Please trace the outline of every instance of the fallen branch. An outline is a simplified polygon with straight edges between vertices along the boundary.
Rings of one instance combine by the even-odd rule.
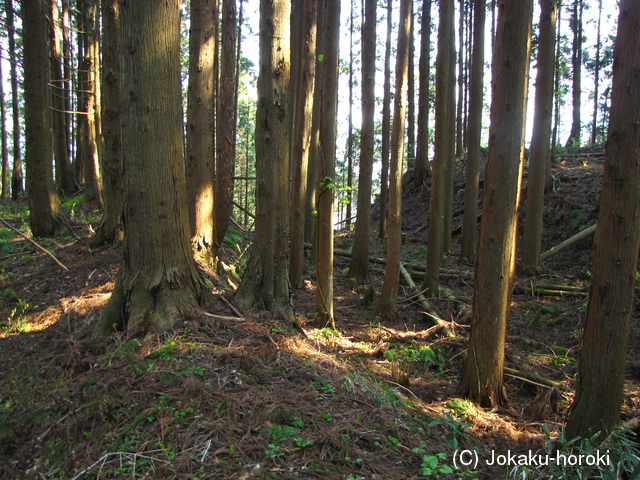
[[[60,261],[50,252],[35,241],[24,234],[17,229],[10,225],[4,218],[0,218],[0,221],[9,228],[16,233],[31,243],[36,247],[41,250],[54,260],[59,266],[65,270],[69,270],[70,269]]]
[[[447,326],[447,322],[440,318],[434,310],[426,298],[422,293],[418,293],[417,297],[420,303],[425,310],[427,315],[438,325],[444,326],[442,327],[443,333],[448,337],[454,337],[455,335],[451,332]],[[400,270],[402,276],[411,289],[412,289],[416,292],[420,292],[420,291],[412,280],[411,276],[401,262],[399,262]]]
[[[563,384],[539,375],[535,374],[536,373],[524,372],[506,367],[504,367],[504,374],[532,383],[536,385],[541,386],[548,388],[556,388],[562,391],[571,391],[571,389]]]
[[[540,260],[544,261],[552,256],[553,256],[580,240],[594,234],[597,224],[598,223],[586,228],[555,246],[540,255]]]

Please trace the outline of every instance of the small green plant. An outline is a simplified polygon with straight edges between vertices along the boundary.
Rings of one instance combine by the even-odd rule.
[[[280,446],[272,443],[270,443],[265,451],[265,456],[270,459],[275,459],[277,458],[285,455]]]
[[[335,394],[336,390],[334,386],[330,383],[329,378],[326,374],[322,374],[317,377],[314,381],[314,386],[320,393],[327,394]]]
[[[445,441],[448,446],[453,449],[457,449],[459,446],[459,438],[468,438],[468,434],[464,431],[471,426],[471,423],[459,420],[450,415],[448,412],[444,411],[441,420],[434,420],[428,424],[430,427],[442,425],[447,431],[446,439]]]
[[[465,419],[470,418],[474,410],[473,403],[465,399],[452,399],[447,402],[447,406],[454,414],[458,418],[463,418]]]

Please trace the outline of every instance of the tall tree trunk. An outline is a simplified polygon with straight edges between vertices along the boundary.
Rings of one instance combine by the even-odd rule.
[[[186,188],[184,168],[180,71],[180,0],[148,0],[144,2],[121,2],[122,26],[122,47],[127,53],[122,59],[122,103],[128,106],[123,110],[124,206],[125,235],[123,258],[114,289],[94,334],[105,335],[117,328],[126,328],[128,333],[165,330],[187,312],[211,297],[193,259],[189,238],[189,228],[186,207]]]
[[[296,65],[292,64],[292,72],[298,72],[299,78],[295,92],[295,103],[291,110],[295,118],[292,130],[292,161],[293,165],[291,235],[290,284],[295,288],[302,288],[303,284],[304,250],[304,236],[306,217],[305,207],[307,194],[312,109],[315,68],[317,1],[313,0],[305,0],[298,3],[301,21],[293,23],[297,28],[298,38],[292,42],[292,46],[297,44],[300,53]]]
[[[416,160],[415,175],[415,182],[416,186],[422,186],[427,180],[429,173],[429,121],[430,99],[430,60],[431,38],[431,0],[423,0],[421,24],[421,45],[419,65],[419,93],[418,116],[418,126]]]
[[[354,156],[354,138],[353,115],[354,64],[354,45],[353,40],[354,20],[353,22],[355,0],[350,0],[349,40],[349,75],[348,79],[349,97],[348,129],[347,140],[347,170],[346,195],[347,200],[346,207],[346,213],[343,226],[346,230],[350,230],[351,225],[352,209],[353,178]]]
[[[541,250],[543,219],[545,182],[547,171],[550,167],[550,144],[553,104],[553,87],[555,58],[555,34],[558,5],[556,0],[540,0],[541,12],[537,64],[536,88],[533,133],[530,148],[524,230],[522,248],[522,266],[525,271],[535,272],[541,268],[540,254]]]
[[[614,54],[611,113],[605,152],[605,163],[598,224],[594,238],[593,267],[588,307],[579,362],[578,383],[567,426],[567,438],[578,436],[587,438],[600,431],[603,437],[619,423],[624,391],[624,375],[635,293],[636,273],[640,243],[640,84],[638,77],[640,70],[640,3],[634,0],[621,0]]]
[[[66,121],[67,117],[66,110],[63,71],[63,55],[60,36],[60,18],[57,2],[51,1],[50,43],[51,51],[50,61],[51,65],[51,112],[54,147],[55,175],[58,191],[62,194],[71,194],[78,189],[69,156],[68,142]]]
[[[442,0],[439,7],[438,50],[436,64],[435,134],[434,157],[432,168],[432,175],[429,208],[429,220],[427,254],[427,267],[422,288],[428,290],[431,296],[438,296],[439,268],[442,258],[444,243],[444,230],[446,171],[449,156],[452,152],[450,146],[453,140],[453,132],[450,127],[454,112],[450,110],[449,100],[452,93],[451,76],[450,72],[453,67],[451,55],[451,45],[454,40],[454,0]]]
[[[289,175],[290,168],[288,130],[289,101],[288,97],[290,73],[289,4],[288,0],[260,0],[260,67],[258,81],[258,103],[256,115],[256,163],[257,177],[255,237],[249,262],[240,286],[235,295],[236,301],[243,306],[266,309],[280,314],[288,320],[294,321],[293,309],[288,278],[290,206]]]
[[[63,62],[63,79],[64,99],[66,115],[65,122],[67,145],[67,156],[71,162],[74,142],[74,139],[72,135],[73,113],[72,72],[72,62],[73,56],[72,49],[72,45],[70,37],[71,29],[71,18],[69,4],[69,0],[62,0],[62,40]],[[74,179],[76,180],[74,173]]]
[[[207,262],[212,265],[215,254],[215,217],[214,212],[217,207],[214,202],[215,162],[214,138],[215,132],[213,120],[215,99],[214,58],[217,46],[218,0],[191,0],[191,24],[189,44],[189,79],[187,111],[186,148],[186,179],[189,217],[192,248]]]
[[[387,224],[387,231],[388,237],[385,276],[382,291],[376,309],[377,315],[387,315],[396,313],[396,299],[398,294],[401,256],[401,218],[402,196],[402,181],[404,150],[404,143],[407,97],[408,69],[410,49],[409,44],[409,38],[412,20],[411,11],[411,0],[400,0],[400,15],[398,29],[398,44],[396,54],[395,76],[396,80],[396,91],[394,101],[394,114],[391,143],[390,181],[389,196],[389,208]]]
[[[23,31],[25,104],[26,150],[27,186],[30,214],[30,225],[33,236],[40,237],[50,236],[54,234],[58,225],[60,203],[53,180],[52,167],[53,146],[50,132],[49,87],[49,60],[46,0],[22,0]]]
[[[317,239],[316,264],[317,279],[316,312],[316,324],[335,326],[334,316],[333,279],[333,204],[335,193],[335,173],[337,104],[339,50],[340,0],[324,0],[318,4],[321,28],[318,32],[318,51],[323,55],[321,79],[321,96],[318,106],[320,110],[319,140],[318,147],[318,198],[316,235]]]
[[[561,44],[561,28],[562,22],[561,20],[563,8],[561,3],[558,9],[558,13],[556,35],[556,47],[554,68],[555,72],[554,79],[554,107],[551,146],[551,161],[555,163],[555,159],[558,142],[558,137],[560,122],[560,105],[561,97],[560,86],[562,75],[560,68]]]
[[[485,22],[486,16],[485,12],[486,4],[485,0],[475,0],[474,7],[473,42],[470,78],[469,109],[469,117],[467,135],[468,150],[465,174],[464,210],[461,246],[461,260],[466,263],[475,261],[479,183],[480,157],[484,92],[484,56]]]
[[[96,0],[79,0],[78,4],[80,8],[79,14],[82,18],[83,29],[82,34],[84,42],[80,67],[83,81],[79,84],[83,94],[80,109],[83,113],[79,118],[79,123],[83,126],[78,130],[82,137],[78,140],[83,145],[78,150],[82,156],[83,175],[88,197],[96,200],[101,209],[104,209],[102,190],[102,182],[100,168],[99,153],[100,149],[98,145],[100,139],[98,118],[98,73],[99,65],[98,42],[98,9]]]
[[[583,0],[574,0],[572,16],[570,24],[573,34],[572,61],[572,125],[568,140],[565,147],[575,146],[579,147],[581,143],[581,94],[582,58],[582,40],[583,42],[582,24]]]
[[[389,157],[390,145],[389,145],[391,126],[391,69],[390,65],[391,51],[392,15],[392,6],[393,0],[387,0],[387,11],[386,15],[387,25],[387,34],[385,46],[384,89],[382,116],[381,163],[380,199],[379,203],[380,207],[379,238],[384,239],[387,234],[387,210],[388,196],[389,174]]]
[[[414,10],[413,1],[410,6],[411,10],[410,15],[411,19],[409,37],[409,50],[407,85],[408,91],[407,114],[407,137],[406,152],[407,168],[411,170],[415,168],[416,148],[416,134],[415,92],[415,48],[414,43],[415,39],[414,14]]]
[[[121,48],[121,27],[120,0],[102,0],[101,6],[102,10],[102,81],[102,100],[101,119],[104,146],[103,166],[104,180],[104,193],[105,206],[101,223],[91,241],[92,248],[118,240],[122,240],[124,235],[122,190],[123,186],[122,125],[122,112],[120,102],[121,72],[120,64]]]
[[[216,194],[215,210],[216,222],[215,233],[217,246],[221,245],[227,232],[233,207],[233,179],[236,151],[235,147],[236,119],[235,81],[236,53],[236,0],[222,0],[222,45],[220,67],[220,89],[217,106],[217,116],[216,125],[217,129],[216,142],[217,153],[216,160]]]
[[[6,106],[4,90],[4,78],[1,59],[0,62],[0,123],[1,159],[2,166],[1,169],[1,184],[2,190],[1,194],[2,198],[8,198],[10,191],[10,166],[8,152],[8,141],[6,125]],[[2,55],[2,49],[0,46],[0,58]]]
[[[464,83],[465,61],[466,56],[464,39],[465,37],[465,30],[466,4],[469,3],[465,0],[459,0],[458,30],[458,35],[459,49],[457,59],[458,74],[457,77],[457,93],[458,97],[457,99],[455,145],[455,156],[462,155],[464,148],[463,141],[465,125],[464,124],[463,113],[464,93],[466,86]]]
[[[444,177],[444,199],[443,236],[442,253],[449,253],[452,249],[452,232],[453,210],[454,177],[455,169],[456,127],[456,115],[452,112],[456,112],[456,93],[453,87],[456,83],[456,67],[455,28],[455,23],[454,21],[451,28],[452,32],[451,41],[449,45],[450,64],[449,73],[449,85],[452,85],[448,90],[448,110],[452,113],[448,116],[449,124],[449,133],[447,137],[447,144],[448,150],[446,154],[446,165]]]
[[[351,260],[349,266],[349,276],[360,280],[369,281],[369,261],[371,222],[371,202],[374,147],[375,85],[376,35],[376,0],[365,0],[364,19],[362,30],[362,64],[361,76],[362,93],[361,102],[362,118],[358,188],[357,215]]]
[[[13,0],[5,0],[5,5],[8,36],[8,42],[10,62],[10,73],[12,104],[13,134],[13,168],[11,184],[11,192],[13,200],[17,200],[20,193],[24,191],[22,159],[20,136],[20,119],[21,117],[18,98],[19,94],[19,87],[16,66],[18,62],[16,51],[15,39],[16,35],[14,19],[14,13]]]
[[[598,101],[599,97],[600,70],[601,34],[601,25],[603,4],[602,0],[598,0],[598,18],[597,23],[596,46],[594,73],[594,101],[591,130],[591,144],[595,144],[597,140]]]
[[[489,149],[474,291],[473,316],[466,367],[461,387],[464,394],[486,408],[506,403],[503,378],[506,336],[514,274],[517,215],[524,150],[524,134],[530,51],[533,0],[500,0],[495,56],[493,64],[493,90],[490,120]]]

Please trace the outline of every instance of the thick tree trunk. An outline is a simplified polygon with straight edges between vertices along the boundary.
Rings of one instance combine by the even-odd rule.
[[[555,54],[555,35],[557,12],[558,7],[557,0],[541,0],[540,30],[538,51],[534,121],[529,160],[524,230],[522,248],[522,268],[528,272],[536,272],[542,267],[540,258],[541,250],[544,204],[545,183],[547,171],[550,167],[550,144],[553,104],[553,89]]]
[[[614,56],[611,114],[605,153],[605,164],[598,225],[595,236],[593,258],[594,262],[586,320],[579,363],[578,384],[567,427],[567,439],[578,435],[585,439],[600,431],[605,436],[619,423],[623,396],[627,350],[635,294],[636,270],[640,244],[640,3],[634,0],[621,0]]]
[[[467,134],[468,149],[465,176],[464,210],[461,247],[461,260],[466,263],[475,261],[477,229],[479,184],[481,134],[482,130],[482,120],[484,93],[484,81],[485,19],[485,0],[474,0],[474,16],[473,43],[470,78],[469,109],[469,118]]]
[[[395,69],[396,75],[396,92],[394,102],[394,115],[391,144],[390,180],[387,228],[387,259],[383,286],[380,298],[376,307],[376,313],[380,315],[396,314],[396,301],[399,285],[401,253],[401,218],[402,196],[402,183],[407,96],[407,84],[409,56],[409,36],[411,29],[411,0],[400,0],[400,11],[397,52]]]
[[[103,44],[102,53],[102,99],[101,120],[104,144],[103,168],[104,178],[104,193],[105,206],[101,223],[91,241],[91,246],[95,247],[124,239],[122,187],[123,181],[122,130],[122,114],[120,102],[121,72],[120,64],[121,44],[120,38],[121,28],[120,0],[102,0],[102,40]]]
[[[299,78],[295,92],[295,104],[291,110],[295,118],[292,130],[292,159],[293,165],[291,231],[291,252],[289,277],[292,287],[300,289],[303,285],[304,253],[304,236],[306,219],[305,204],[307,194],[312,110],[313,106],[313,85],[315,72],[316,16],[317,0],[304,0],[299,3],[301,21],[293,23],[297,27],[298,37],[292,43],[300,48],[296,66],[292,63],[292,72],[297,70]]]
[[[416,147],[416,124],[415,101],[415,33],[414,9],[413,2],[411,2],[409,42],[409,49],[407,85],[408,90],[407,113],[407,136],[406,151],[407,169],[411,170],[415,169]]]
[[[371,224],[371,202],[374,147],[375,86],[376,0],[365,0],[364,21],[362,31],[362,97],[361,101],[362,119],[360,148],[361,148],[360,156],[357,209],[352,257],[349,266],[349,276],[360,280],[369,281],[369,260]]]
[[[227,233],[233,208],[233,177],[235,165],[236,102],[235,98],[236,36],[236,9],[235,0],[222,0],[222,43],[220,69],[220,83],[219,100],[217,104],[216,167],[215,213],[216,221],[215,234],[217,247],[222,244]]]
[[[427,270],[422,288],[427,290],[430,296],[438,296],[439,268],[442,258],[444,242],[444,229],[446,172],[449,155],[453,153],[450,147],[452,143],[454,132],[450,127],[454,118],[454,113],[450,108],[449,100],[452,93],[451,76],[450,71],[453,67],[451,55],[451,44],[454,40],[454,0],[443,0],[439,6],[438,49],[436,64],[435,135],[434,155],[429,206],[429,222],[427,252]]]
[[[288,274],[290,209],[289,172],[290,165],[288,131],[290,62],[289,37],[289,2],[285,0],[260,0],[260,67],[258,81],[258,103],[256,117],[256,162],[257,178],[255,238],[252,247],[251,256],[240,286],[235,295],[235,300],[244,307],[265,309],[279,313],[288,320],[294,321]]]
[[[506,394],[503,387],[504,359],[507,327],[514,276],[517,215],[524,150],[524,134],[529,65],[533,0],[522,0],[518,2],[500,0],[495,58],[493,64],[493,88],[488,159],[474,291],[473,315],[466,369],[462,383],[462,392],[483,406],[495,406],[506,402]]]
[[[214,203],[215,159],[214,140],[215,136],[214,121],[215,86],[214,75],[214,59],[217,46],[218,0],[191,0],[191,25],[189,45],[190,54],[186,142],[186,175],[188,207],[192,246],[195,252],[202,255],[203,259],[213,265],[215,239],[214,232],[215,219],[214,212],[217,207]]]
[[[30,212],[30,223],[32,234],[37,237],[54,235],[57,227],[60,203],[52,176],[52,164],[53,148],[50,130],[49,101],[49,60],[46,0],[24,0],[22,4],[23,28],[26,146],[27,188]]]
[[[602,0],[598,0],[598,14],[596,40],[596,50],[594,62],[595,62],[594,71],[594,81],[593,108],[590,143],[595,144],[597,140],[597,134],[598,130],[597,125],[598,121],[598,117],[600,73],[601,63],[600,59],[601,51],[601,27],[603,3]]]
[[[126,328],[128,333],[164,330],[188,311],[206,300],[210,295],[192,257],[186,208],[186,188],[184,166],[180,72],[180,0],[148,0],[144,2],[125,2],[121,4],[122,24],[122,49],[127,52],[122,61],[122,102],[129,107],[123,110],[124,206],[125,231],[123,259],[113,292],[95,332],[98,336],[108,334],[115,328]]]
[[[430,59],[431,37],[431,0],[423,0],[421,24],[421,44],[419,66],[419,90],[418,113],[418,126],[415,173],[415,182],[416,186],[422,186],[427,180],[429,173],[429,146],[430,142],[429,133],[430,86]]]
[[[354,13],[354,4],[355,0],[350,0],[349,40],[349,75],[348,79],[349,97],[348,129],[347,140],[347,173],[346,192],[345,192],[347,200],[346,205],[346,213],[343,225],[343,229],[350,230],[351,226],[352,210],[353,177],[354,159],[354,138],[353,115],[353,101],[354,79],[354,48],[353,37],[354,23],[353,19]]]
[[[337,100],[339,49],[340,0],[324,0],[318,5],[322,28],[318,33],[318,51],[323,52],[321,82],[321,97],[318,105],[320,112],[318,155],[318,208],[316,232],[317,240],[316,261],[317,283],[316,308],[316,325],[329,325],[335,329],[334,315],[333,280],[333,204],[335,193],[336,122],[337,118]]]

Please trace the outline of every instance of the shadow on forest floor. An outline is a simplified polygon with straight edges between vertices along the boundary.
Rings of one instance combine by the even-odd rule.
[[[508,367],[560,382],[561,388],[550,388],[512,375],[505,378],[510,405],[495,411],[482,410],[458,396],[457,386],[464,368],[473,290],[473,267],[459,264],[455,253],[443,263],[448,272],[442,276],[442,298],[431,300],[442,318],[455,323],[454,338],[442,338],[404,288],[397,318],[380,320],[362,301],[368,286],[353,283],[344,272],[349,260],[336,256],[336,320],[340,331],[311,328],[315,296],[312,282],[294,297],[297,315],[308,327],[306,340],[268,313],[246,312],[241,320],[222,302],[198,310],[160,335],[90,339],[90,334],[111,292],[120,257],[120,245],[90,251],[88,223],[75,223],[84,232],[79,240],[62,236],[46,244],[70,270],[64,271],[21,239],[4,238],[1,263],[0,346],[0,477],[5,478],[215,478],[326,479],[506,478],[507,468],[490,464],[493,455],[545,453],[551,444],[544,431],[556,437],[556,428],[563,424],[572,398],[580,338],[585,317],[592,242],[588,238],[547,261],[545,274],[518,278],[512,308],[506,356]],[[553,168],[554,189],[546,199],[544,251],[596,221],[603,162],[578,158]],[[403,257],[407,265],[424,263],[429,188],[414,187],[406,174],[403,230],[406,234]],[[637,417],[640,364],[636,304],[628,364],[624,417]],[[454,228],[461,221],[463,176],[457,171]],[[350,248],[352,232],[337,232],[336,248]],[[232,292],[220,279],[209,277],[219,294],[229,297]],[[379,292],[384,274],[373,264],[372,286]],[[550,466],[516,478],[549,478]],[[557,295],[549,285],[572,285],[577,291]],[[373,255],[384,256],[384,246],[372,237]],[[458,462],[469,458],[479,460],[475,472]],[[564,472],[564,478],[580,478],[577,473]]]

